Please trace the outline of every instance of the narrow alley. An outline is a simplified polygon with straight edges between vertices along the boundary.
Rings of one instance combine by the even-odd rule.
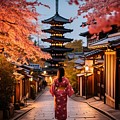
[[[32,104],[33,109],[19,118],[18,120],[55,120],[54,115],[54,98],[50,95],[49,90],[50,89],[46,89],[46,91],[38,98],[36,102]],[[96,110],[92,108],[86,103],[82,102],[78,102],[73,100],[70,98],[68,98],[68,119],[66,120],[110,120],[110,118],[109,118]]]

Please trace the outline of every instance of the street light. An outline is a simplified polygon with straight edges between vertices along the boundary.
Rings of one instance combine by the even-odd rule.
[[[85,65],[85,72],[88,72],[89,68],[89,66],[87,65]]]
[[[29,81],[33,81],[33,77],[31,77],[30,76]]]
[[[89,70],[89,66],[87,65],[85,65],[85,95],[87,100],[87,74]]]
[[[45,68],[47,68],[47,65],[45,65]]]
[[[44,76],[47,72],[45,71],[43,71]]]

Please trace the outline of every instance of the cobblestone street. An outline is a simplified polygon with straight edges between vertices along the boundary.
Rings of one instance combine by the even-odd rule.
[[[35,108],[33,109],[26,114],[22,116],[22,117],[18,119],[21,120],[50,120],[55,119],[54,116],[54,99],[50,94],[48,90],[48,89],[43,93],[45,94],[42,94],[32,106],[33,107]],[[92,108],[87,104],[83,102],[77,102],[73,100],[70,97],[68,100],[68,119],[66,120],[110,120],[110,118],[109,118]]]

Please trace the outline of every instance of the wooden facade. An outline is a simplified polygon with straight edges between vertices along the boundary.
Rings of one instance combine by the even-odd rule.
[[[116,53],[116,76],[115,89],[116,90],[115,97],[115,107],[116,109],[120,109],[120,47],[117,47],[119,48],[115,50],[117,50]]]
[[[22,82],[22,97],[24,97],[29,98],[30,96],[30,81],[28,77],[27,77],[23,79]]]
[[[99,100],[104,100],[105,92],[105,87],[104,74],[103,68],[99,67],[96,68],[95,66],[94,71],[94,96],[97,96],[101,99]]]
[[[13,100],[14,104],[26,104],[26,99],[30,98],[34,99],[37,92],[38,92],[39,86],[39,78],[35,79],[32,75],[31,73],[35,72],[33,71],[33,67],[31,67],[26,65],[24,66],[25,65],[22,66],[17,68],[15,73],[14,74],[16,79],[15,82],[15,91],[14,98]]]
[[[85,79],[84,74],[77,74],[78,86],[78,95],[83,96],[85,96],[85,88],[84,90],[85,86]]]
[[[94,96],[94,87],[93,74],[86,74],[88,75],[82,74],[77,74],[78,84],[78,91],[79,95],[85,97],[86,99]]]
[[[94,78],[93,74],[88,74],[86,77],[86,90],[87,88],[86,92],[87,90],[86,97],[89,98],[94,96],[94,79],[92,78]]]
[[[16,89],[15,93],[16,95],[16,99],[15,103],[18,102],[16,103],[20,102],[20,83],[16,83]]]
[[[101,92],[99,89],[95,89],[100,92],[96,92],[95,94],[100,93],[99,95],[102,101],[102,97],[101,96],[104,96],[104,103],[116,109],[120,109],[120,32],[116,33],[115,33],[108,36],[108,38],[104,39],[90,45],[89,48],[96,49],[103,49],[104,51],[104,55],[103,74],[101,70],[99,70],[95,69],[96,78],[94,79],[98,79],[98,83],[95,83],[96,88],[100,88],[96,86],[101,86]],[[102,81],[102,77],[103,79],[105,81]],[[105,96],[102,94],[105,93]],[[102,89],[103,87],[103,91]],[[100,74],[102,75],[99,75]]]
[[[93,59],[94,73],[93,71],[94,77],[93,76],[94,82],[94,96],[97,96],[101,99],[99,100],[104,100],[104,103],[116,109],[120,109],[120,27],[116,26],[117,25],[112,25],[111,28],[112,28],[109,32],[105,33],[101,32],[97,35],[93,34],[93,37],[89,32],[85,32],[79,35],[86,37],[87,39],[87,46],[91,51],[91,52],[95,50],[103,50],[103,55],[102,59],[104,60],[103,64],[99,65],[95,63],[95,59],[96,61],[98,59],[96,55],[92,57],[94,58]],[[98,55],[100,55],[99,53]]]
[[[80,96],[86,96],[86,98],[89,98],[95,96],[99,97],[102,100],[104,100],[105,92],[104,93],[105,86],[104,88],[105,84],[104,86],[105,83],[104,76],[103,59],[104,53],[102,50],[93,50],[95,51],[90,51],[86,53],[85,52],[84,61],[85,59],[85,64],[82,66],[83,68],[81,72],[81,74],[77,74],[78,82],[78,88],[79,92],[78,90]],[[85,66],[88,66],[89,70],[87,71],[85,71]]]
[[[105,52],[105,72],[106,86],[106,90],[105,94],[106,98],[106,104],[107,104],[115,108],[115,95],[116,89],[115,91],[116,85],[115,86],[116,82],[116,51],[108,50]]]

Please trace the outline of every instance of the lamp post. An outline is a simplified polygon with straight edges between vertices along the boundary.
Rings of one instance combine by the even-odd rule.
[[[87,92],[88,94],[87,89],[87,74],[89,70],[89,66],[87,65],[85,65],[85,95],[87,100]]]

